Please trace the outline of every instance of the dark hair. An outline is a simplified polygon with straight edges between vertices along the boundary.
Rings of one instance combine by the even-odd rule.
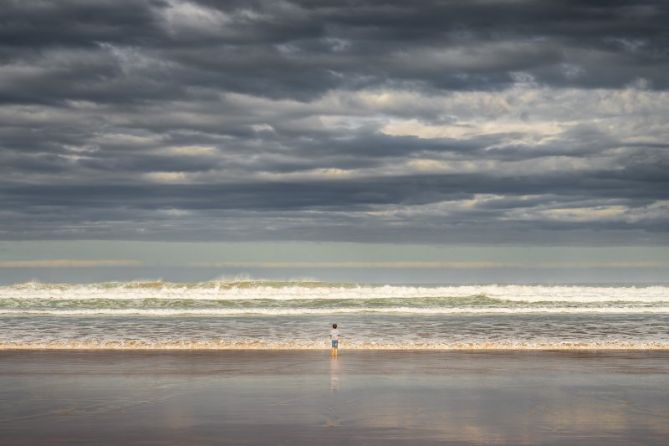
[[[331,326],[335,329],[337,328],[337,324],[335,323]]]

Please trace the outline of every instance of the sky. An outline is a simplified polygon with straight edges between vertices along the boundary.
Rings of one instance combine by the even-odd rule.
[[[330,262],[330,268],[345,268],[341,262],[383,262],[384,256],[365,258],[368,249],[411,246],[387,261],[396,262],[442,262],[441,268],[485,269],[501,263],[521,268],[514,250],[545,249],[538,263],[555,266],[564,260],[554,247],[577,247],[570,268],[581,262],[602,266],[601,251],[622,248],[606,267],[623,268],[624,253],[634,249],[635,268],[651,268],[669,244],[669,5],[664,1],[538,1],[516,0],[418,1],[354,1],[74,0],[44,1],[0,0],[0,283],[21,269],[66,267],[43,261],[90,261],[89,248],[95,245],[98,267],[113,268],[105,254],[115,246],[128,246],[122,261],[141,263],[143,249],[158,253],[180,245],[182,255],[208,257],[216,244],[237,244],[255,255],[246,262],[266,262],[262,246],[283,246],[271,262]],[[211,261],[225,271],[231,260],[224,255]],[[475,263],[455,265],[454,251]],[[305,245],[322,254],[315,260],[302,252]],[[440,247],[439,260],[419,247]],[[344,261],[332,253],[351,250]],[[453,249],[465,245],[470,255]]]

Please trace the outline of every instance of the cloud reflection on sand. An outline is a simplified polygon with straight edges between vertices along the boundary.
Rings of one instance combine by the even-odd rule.
[[[312,444],[315,437],[324,445],[347,443],[427,445],[442,442],[485,444],[549,444],[577,442],[587,437],[589,445],[632,444],[663,445],[669,435],[667,420],[669,403],[669,373],[667,352],[573,353],[508,352],[504,353],[366,352],[344,351],[338,360],[329,360],[327,352],[0,352],[0,400],[17,402],[0,406],[0,432],[11,441],[39,446],[69,444],[76,438],[104,438],[111,444],[149,441],[161,445],[226,442],[265,445],[280,439],[293,445]],[[26,419],[26,412],[37,415]]]

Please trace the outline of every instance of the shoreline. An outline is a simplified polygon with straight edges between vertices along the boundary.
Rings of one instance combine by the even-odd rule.
[[[0,346],[0,353],[5,352],[113,352],[210,352],[244,352],[248,351],[257,352],[330,352],[330,347],[317,348],[305,347],[277,347],[269,348],[264,346],[256,347],[232,347],[228,348],[212,347],[172,346],[160,347],[150,346],[126,347],[122,346],[116,347],[77,347],[47,346],[14,346],[10,347]],[[661,352],[669,353],[669,347],[603,347],[581,346],[567,346],[563,347],[497,347],[483,348],[479,347],[431,348],[395,348],[391,347],[357,348],[340,348],[338,353],[343,354],[347,352],[361,352],[418,353],[422,352],[431,353],[452,353],[461,352],[465,353],[488,352],[536,352],[540,353],[579,352]]]

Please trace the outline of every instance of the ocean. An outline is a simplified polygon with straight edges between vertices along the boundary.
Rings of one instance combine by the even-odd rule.
[[[425,350],[576,350],[583,349],[630,350],[669,349],[669,286],[571,285],[373,285],[308,281],[227,280],[190,283],[174,283],[159,281],[117,282],[90,284],[55,284],[34,282],[0,286],[0,349],[110,349],[131,350],[154,349],[324,349],[329,347],[329,329],[332,322],[339,325],[342,349]]]

